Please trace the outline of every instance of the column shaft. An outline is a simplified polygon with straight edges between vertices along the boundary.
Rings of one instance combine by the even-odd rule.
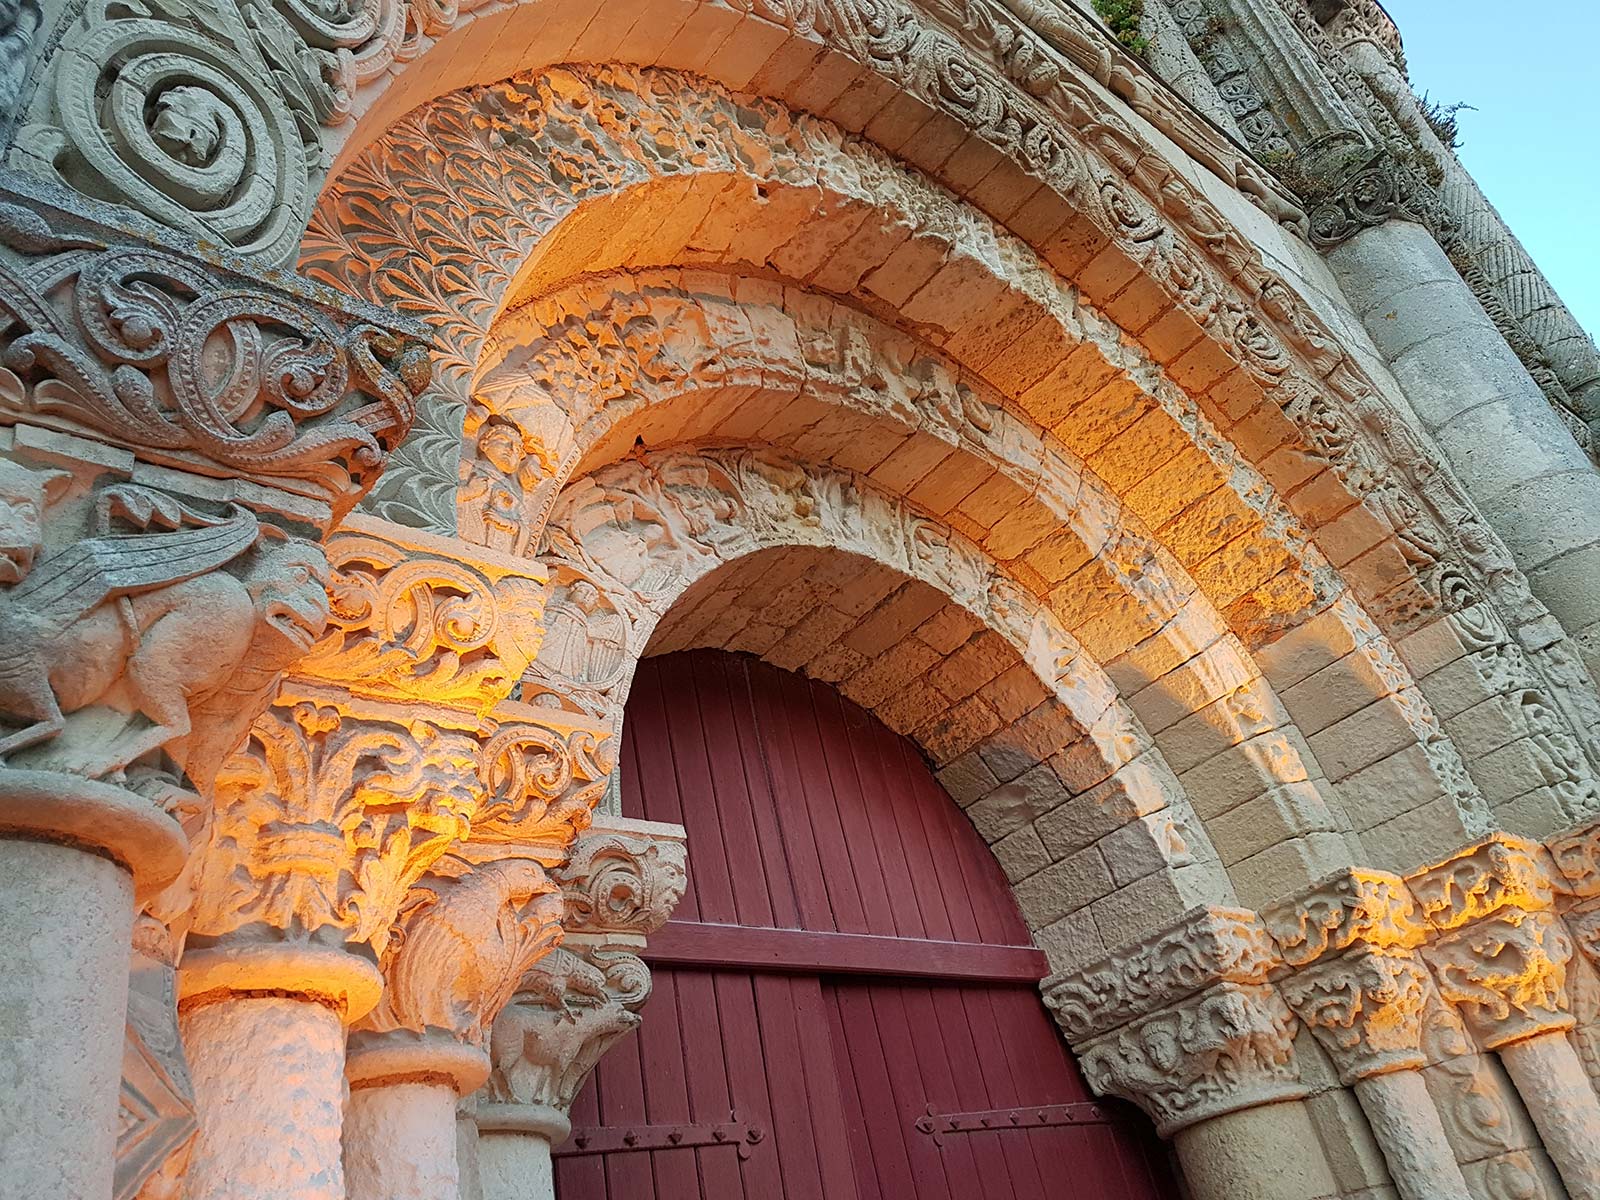
[[[483,1200],[555,1200],[551,1146],[547,1138],[538,1133],[479,1130],[478,1161]]]
[[[1345,291],[1372,338],[1391,365],[1417,417],[1432,436],[1530,581],[1533,591],[1565,626],[1593,675],[1600,680],[1600,610],[1593,601],[1600,588],[1600,477],[1436,242],[1424,227],[1400,219],[1359,232],[1327,256]]]
[[[1339,1193],[1305,1106],[1301,1101],[1285,1101],[1236,1111],[1203,1121],[1178,1131],[1173,1137],[1183,1173],[1195,1200],[1321,1200]],[[497,1200],[486,1193],[485,1200]]]
[[[456,1092],[451,1083],[443,1081],[391,1082],[352,1088],[345,1116],[344,1157],[348,1200],[454,1200],[458,1193],[459,1177],[456,1155]]]
[[[0,923],[0,1196],[4,1200],[97,1200],[111,1195],[116,1145],[118,1100],[134,902],[133,876],[109,858],[67,846],[24,840],[0,840],[0,891],[5,917]]]
[[[1404,1200],[1473,1200],[1420,1072],[1413,1070],[1401,1070],[1357,1080],[1352,1087],[1380,1146],[1396,1186]]]
[[[200,1127],[189,1170],[186,1200],[345,1200],[340,1140],[344,1098],[345,1031],[339,1014],[326,1004],[295,997],[234,995],[184,1011],[181,1022],[195,1093]]]
[[[1564,1031],[1552,1031],[1499,1047],[1497,1051],[1570,1195],[1571,1200],[1600,1200],[1600,1104],[1573,1046]]]

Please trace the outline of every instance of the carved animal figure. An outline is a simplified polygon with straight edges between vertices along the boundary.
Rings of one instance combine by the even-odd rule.
[[[8,531],[0,556],[18,578],[0,597],[0,717],[13,731],[0,738],[0,754],[11,766],[68,771],[94,778],[115,774],[140,757],[191,732],[191,706],[226,685],[250,652],[259,623],[300,654],[309,648],[326,623],[325,564],[317,548],[291,542],[262,550],[242,579],[217,570],[256,546],[261,531],[253,514],[241,509],[212,526],[152,534],[118,535],[83,539],[41,560],[34,513],[43,512],[54,474],[10,464],[0,475],[0,528]]]

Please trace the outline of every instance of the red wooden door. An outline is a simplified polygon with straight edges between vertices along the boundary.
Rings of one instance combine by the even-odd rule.
[[[556,1153],[558,1200],[1151,1200],[1176,1196],[1159,1143],[1136,1111],[1092,1099],[1036,991],[1045,968],[993,857],[910,744],[831,689],[747,656],[695,650],[643,661],[629,700],[623,747],[623,805],[626,815],[683,823],[690,839],[690,888],[673,921],[651,941],[655,986],[641,1029],[609,1051],[573,1109],[574,1138]],[[612,1149],[630,1132],[644,1148]]]

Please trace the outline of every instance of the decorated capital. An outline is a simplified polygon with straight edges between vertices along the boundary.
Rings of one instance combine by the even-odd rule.
[[[571,1104],[602,1056],[616,1041],[637,1026],[651,987],[649,970],[640,957],[648,936],[664,924],[683,896],[686,881],[683,831],[677,826],[609,817],[596,820],[591,830],[574,845],[569,863],[557,872],[562,881],[566,913],[564,945],[538,961],[522,979],[514,996],[495,1022],[492,1034],[492,1073],[478,1105],[477,1119],[480,1130],[535,1133],[555,1144],[567,1137]]]

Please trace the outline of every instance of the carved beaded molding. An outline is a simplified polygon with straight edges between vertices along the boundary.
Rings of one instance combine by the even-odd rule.
[[[552,70],[505,85],[457,92],[408,117],[345,172],[313,224],[303,264],[311,274],[439,321],[442,401],[430,406],[394,480],[375,500],[377,512],[448,529],[453,486],[437,474],[437,463],[455,461],[466,400],[487,332],[508,296],[515,267],[578,200],[663,171],[738,170],[745,159],[770,164],[764,177],[779,186],[818,180],[820,166],[866,173],[878,183],[873,204],[886,186],[912,189],[936,236],[983,246],[1005,277],[1029,289],[1052,276],[1025,247],[859,141],[767,101],[733,97],[707,82],[670,72],[580,67]],[[1052,184],[1138,264],[1273,397],[1352,488],[1395,525],[1420,587],[1392,589],[1375,613],[1391,631],[1407,631],[1443,613],[1467,613],[1489,646],[1515,636],[1525,642],[1529,686],[1556,699],[1579,744],[1592,749],[1593,690],[1564,641],[1548,638],[1549,619],[1457,481],[1297,297],[1187,184],[1151,156],[1140,157],[1097,124],[1095,155],[1064,142]],[[420,249],[388,197],[406,195],[408,212],[435,208],[445,221]],[[450,231],[461,188],[474,195],[472,230]],[[494,161],[497,181],[489,192],[478,187],[471,163]],[[648,129],[661,155],[643,162],[632,149]],[[542,427],[524,431],[523,458],[542,447]],[[1060,312],[1058,282],[1039,293],[1047,311]],[[1142,186],[1159,198],[1154,207],[1138,193]]]

